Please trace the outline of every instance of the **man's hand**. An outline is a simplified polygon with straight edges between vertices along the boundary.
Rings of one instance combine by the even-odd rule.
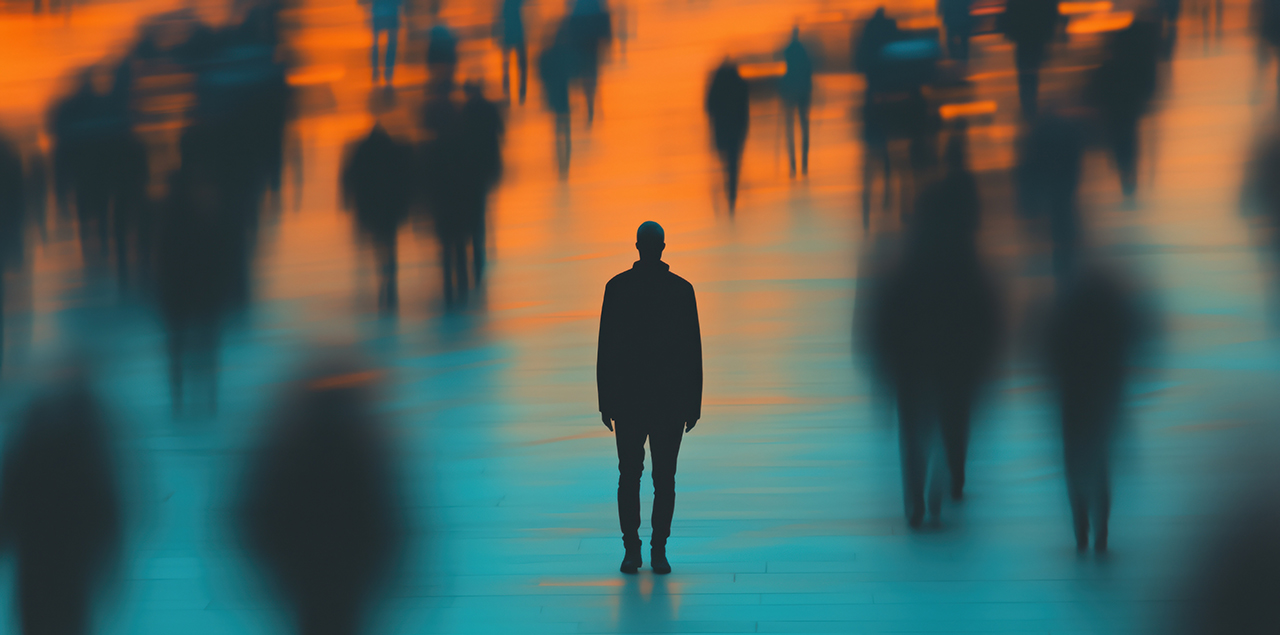
[[[614,429],[613,421],[611,419],[609,415],[602,413],[602,421],[607,428],[611,431],[615,430]]]
[[[690,432],[695,426],[698,420],[693,420],[685,423],[685,432]]]

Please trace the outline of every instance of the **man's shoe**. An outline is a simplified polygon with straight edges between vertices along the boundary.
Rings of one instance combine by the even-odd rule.
[[[627,574],[636,574],[643,563],[639,550],[632,551],[628,550],[625,555],[620,567],[620,571]]]
[[[651,565],[652,569],[655,574],[669,574],[672,569],[665,555],[665,550],[651,550]]]

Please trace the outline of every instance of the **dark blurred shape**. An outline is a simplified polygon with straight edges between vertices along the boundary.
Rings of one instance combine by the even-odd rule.
[[[973,0],[938,0],[937,8],[946,31],[946,40],[948,56],[956,60],[969,60],[969,42],[973,26],[973,20],[971,12]]]
[[[66,210],[74,200],[84,261],[88,266],[100,267],[106,264],[111,243],[114,238],[118,273],[122,282],[127,282],[131,240],[137,240],[137,229],[146,211],[146,189],[150,174],[146,146],[133,131],[129,102],[128,73],[114,73],[110,89],[100,93],[94,85],[106,78],[94,75],[100,70],[91,68],[82,72],[76,92],[59,102],[49,116],[51,132],[55,140],[54,157],[55,183],[60,208]]]
[[[653,466],[654,500],[652,518],[651,561],[656,574],[671,571],[664,553],[674,511],[677,458],[683,433],[691,430],[700,418],[703,381],[701,338],[695,293],[691,284],[675,274],[660,258],[666,245],[661,226],[649,220],[638,228],[636,246],[641,256],[631,269],[617,275],[606,284],[600,323],[597,366],[599,408],[605,425],[616,432],[620,476],[617,497],[620,525],[626,554],[620,570],[634,574],[640,563],[640,485],[643,469],[645,439],[649,440]]]
[[[802,174],[807,176],[810,139],[810,113],[812,101],[814,68],[812,60],[806,48],[800,39],[799,27],[795,26],[792,31],[790,41],[780,54],[786,65],[786,71],[779,84],[779,91],[782,102],[788,151],[790,176],[794,178],[796,174],[797,153],[795,134],[796,120],[798,116],[801,135],[800,161]]]
[[[1037,113],[1037,107],[1040,70],[1047,58],[1049,45],[1055,34],[1059,19],[1058,3],[1054,0],[1009,0],[997,26],[1015,45],[1015,64],[1017,69],[1020,105],[1024,116],[1031,117]]]
[[[1075,121],[1052,112],[1045,112],[1032,121],[1020,144],[1016,172],[1017,199],[1023,216],[1034,221],[1047,218],[1049,234],[1053,244],[1053,267],[1056,275],[1061,276],[1069,271],[1078,249],[1081,229],[1077,200],[1082,170],[1084,150],[1084,128]]]
[[[571,139],[570,82],[572,74],[572,53],[565,39],[565,29],[557,29],[555,38],[543,49],[538,58],[538,69],[547,107],[553,115],[555,132],[555,148],[558,172],[561,178],[567,178],[570,162],[572,143]]]
[[[713,136],[713,143],[719,156],[725,175],[725,187],[730,213],[736,208],[736,204],[741,163],[750,121],[749,103],[750,95],[749,85],[739,72],[737,65],[727,58],[713,73],[706,99],[706,110],[710,119]]]
[[[855,35],[853,67],[855,71],[864,75],[866,82],[866,92],[868,96],[883,91],[887,80],[886,73],[889,69],[882,55],[884,48],[889,44],[900,39],[901,34],[895,20],[887,17],[883,6],[877,8],[873,15],[863,27],[861,33]]]
[[[43,212],[44,199],[43,192],[44,185],[37,170],[27,168],[22,152],[17,145],[6,136],[0,135],[0,361],[3,361],[5,348],[4,311],[6,304],[6,274],[23,267],[25,253],[25,234],[29,217]],[[38,163],[38,156],[31,163]]]
[[[510,97],[510,75],[511,57],[514,53],[518,76],[518,98],[520,104],[524,104],[527,90],[528,62],[528,49],[526,31],[523,18],[523,11],[525,0],[502,0],[496,32],[502,53],[503,75],[503,91],[505,96]]]
[[[339,358],[316,364],[296,386],[289,388],[268,426],[266,436],[250,462],[242,496],[240,521],[248,548],[295,614],[300,635],[354,635],[362,631],[366,611],[379,586],[386,581],[406,534],[399,503],[388,428],[377,412],[375,372]]]
[[[75,372],[32,401],[4,448],[3,480],[0,484],[0,546],[15,551],[17,563],[17,590],[21,632],[28,634],[83,635],[90,631],[92,598],[118,554],[121,536],[120,499],[108,425],[84,375]]]
[[[1147,112],[1156,93],[1159,49],[1159,26],[1151,22],[1135,21],[1127,28],[1114,34],[1106,47],[1106,59],[1095,69],[1087,87],[1086,99],[1098,112],[1103,131],[1115,163],[1124,195],[1129,199],[1135,195],[1137,184],[1137,164],[1139,149],[1138,131],[1141,118]]]
[[[371,63],[374,84],[379,81],[379,46],[381,34],[386,33],[385,59],[382,77],[384,82],[389,85],[392,83],[400,28],[400,16],[403,5],[403,0],[361,0],[370,4],[370,15],[372,34]]]
[[[1251,0],[1250,15],[1252,23],[1258,34],[1258,46],[1257,55],[1259,80],[1262,72],[1270,62],[1270,58],[1280,57],[1280,0]]]
[[[455,87],[458,61],[458,36],[449,26],[442,22],[438,22],[430,29],[427,53],[428,79],[428,99],[451,95]]]
[[[928,488],[928,512],[937,520],[941,505],[939,466],[932,459],[940,435],[951,477],[951,496],[956,499],[962,498],[971,412],[974,402],[996,359],[1002,332],[1001,305],[994,279],[983,264],[976,243],[980,206],[973,176],[964,166],[963,135],[955,136],[948,151],[948,171],[942,180],[926,188],[921,194],[901,258],[873,274],[865,294],[860,293],[860,338],[865,342],[879,375],[896,395],[900,433],[906,516],[911,526],[918,527],[925,518]]]
[[[353,209],[357,227],[362,235],[370,241],[374,251],[380,277],[378,303],[381,310],[394,311],[398,304],[398,277],[397,238],[399,228],[407,219],[414,199],[417,170],[414,148],[408,143],[394,138],[378,123],[364,139],[353,146],[344,162],[341,181],[344,199],[348,208]]]
[[[606,0],[574,0],[571,11],[561,24],[564,34],[557,36],[567,55],[570,79],[580,82],[586,104],[588,127],[594,120],[596,95],[602,54],[611,44],[613,35],[612,18]]]
[[[1110,503],[1110,459],[1112,442],[1122,414],[1125,385],[1137,348],[1147,334],[1148,318],[1143,316],[1132,284],[1116,270],[1096,263],[1083,263],[1062,281],[1047,331],[1046,368],[1059,402],[1063,439],[1065,469],[1077,548],[1082,551],[1088,548],[1089,532],[1092,527],[1096,551],[1107,550]]]

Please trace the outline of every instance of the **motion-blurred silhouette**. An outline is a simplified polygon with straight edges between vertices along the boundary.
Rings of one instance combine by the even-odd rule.
[[[1024,116],[1033,117],[1037,111],[1040,70],[1047,58],[1049,45],[1055,34],[1059,19],[1058,3],[1053,0],[1009,0],[1000,19],[999,29],[1015,44],[1015,64],[1017,69],[1020,106]]]
[[[740,74],[737,65],[727,58],[713,73],[708,90],[705,107],[711,122],[713,143],[721,162],[725,178],[725,189],[730,212],[735,211],[741,165],[750,119],[750,92],[748,83]]]
[[[1000,303],[994,280],[982,262],[975,239],[980,215],[975,179],[964,167],[963,140],[957,135],[948,150],[949,174],[922,192],[900,261],[890,264],[871,281],[862,302],[860,330],[880,376],[896,394],[901,447],[905,510],[910,526],[919,527],[927,511],[937,520],[941,504],[939,468],[933,458],[940,435],[951,477],[951,494],[954,499],[962,498],[971,412],[976,398],[997,357],[1002,326]]]
[[[701,341],[694,288],[660,259],[665,246],[663,228],[650,220],[638,228],[636,246],[641,256],[631,269],[615,276],[606,286],[600,324],[597,365],[599,407],[604,425],[615,432],[619,463],[618,510],[625,551],[621,572],[634,574],[642,564],[640,528],[640,489],[646,437],[652,454],[652,478],[655,491],[652,518],[651,565],[655,573],[670,573],[665,551],[674,512],[677,459],[683,433],[692,430],[700,416],[703,379]]]
[[[528,62],[528,49],[526,32],[522,12],[526,0],[502,0],[496,32],[502,54],[502,82],[504,95],[510,98],[510,78],[511,56],[514,54],[518,75],[518,98],[520,104],[524,104],[527,90]]]
[[[938,10],[945,28],[946,34],[947,54],[954,60],[969,60],[969,43],[973,25],[973,20],[971,12],[973,0],[938,0]]]
[[[454,30],[442,22],[438,22],[430,29],[427,53],[428,81],[427,90],[428,98],[448,97],[453,91],[456,85],[457,66],[459,61],[458,48],[458,37]]]
[[[374,84],[379,82],[379,46],[382,33],[386,33],[385,60],[383,67],[382,79],[388,86],[392,83],[395,65],[403,0],[361,0],[370,5],[370,21],[372,33],[371,64]]]
[[[786,65],[786,70],[780,82],[779,91],[782,102],[789,161],[789,172],[791,177],[795,177],[797,168],[795,129],[797,117],[801,135],[800,161],[802,174],[807,176],[810,139],[810,113],[812,101],[814,68],[810,55],[800,39],[799,27],[795,26],[792,31],[790,41],[780,54]]]
[[[1156,92],[1158,75],[1159,33],[1157,25],[1143,21],[1136,21],[1127,28],[1114,34],[1107,46],[1107,55],[1101,66],[1094,70],[1087,89],[1087,101],[1097,109],[1102,127],[1119,175],[1122,190],[1127,199],[1132,199],[1137,189],[1137,162],[1140,148],[1138,134],[1142,116],[1147,112]]]
[[[567,177],[570,164],[572,143],[571,138],[570,82],[572,71],[571,51],[564,39],[564,27],[556,30],[556,36],[541,52],[538,59],[538,69],[546,105],[553,115],[555,134],[555,149],[558,172],[562,179]]]
[[[465,189],[464,201],[469,234],[471,239],[473,269],[476,284],[480,284],[486,262],[487,214],[489,195],[498,184],[502,175],[502,145],[505,132],[505,125],[502,114],[497,105],[485,97],[482,83],[477,80],[467,83],[464,87],[466,99],[462,107],[463,154],[461,161],[464,167],[462,185]]]
[[[897,40],[902,36],[896,21],[886,16],[884,6],[876,8],[873,15],[862,28],[861,32],[854,35],[852,64],[855,71],[864,75],[867,96],[883,91],[887,80],[885,74],[888,69],[883,56],[884,47]]]
[[[23,266],[25,250],[25,232],[27,225],[28,207],[35,207],[34,203],[43,203],[36,192],[30,192],[44,183],[28,183],[29,177],[21,151],[8,137],[0,135],[0,362],[3,362],[5,350],[4,309],[6,305],[6,274]]]
[[[1056,391],[1060,409],[1066,475],[1077,548],[1082,551],[1088,548],[1091,527],[1097,552],[1107,551],[1110,505],[1110,458],[1112,442],[1123,410],[1124,388],[1136,348],[1144,334],[1144,321],[1139,310],[1132,285],[1115,271],[1096,264],[1080,264],[1063,282],[1048,328],[1047,371]]]
[[[407,220],[415,195],[416,159],[413,147],[408,143],[394,138],[379,124],[375,124],[370,133],[349,151],[342,171],[342,191],[347,207],[354,211],[356,225],[360,232],[372,245],[377,262],[379,277],[378,305],[382,311],[394,311],[398,304],[398,274],[397,237],[399,228]]]
[[[367,610],[380,585],[386,582],[405,535],[403,516],[398,505],[397,482],[386,425],[375,412],[375,373],[344,362],[319,363],[281,402],[262,443],[250,463],[244,487],[240,519],[247,546],[294,614],[299,635],[355,635],[362,631]]]
[[[1257,80],[1255,84],[1255,101],[1260,95],[1261,81],[1263,74],[1273,58],[1280,59],[1280,0],[1251,0],[1250,17],[1258,36],[1257,53]],[[1280,81],[1280,71],[1276,75]]]
[[[0,548],[15,551],[17,564],[17,603],[21,632],[30,635],[85,635],[90,631],[92,599],[118,554],[121,530],[120,499],[108,425],[86,378],[75,370],[33,401],[19,421],[5,447],[0,497]]]
[[[1035,119],[1021,141],[1016,172],[1017,195],[1019,206],[1024,217],[1036,222],[1047,218],[1049,236],[1053,245],[1053,270],[1060,277],[1070,270],[1077,248],[1081,229],[1077,200],[1082,170],[1084,149],[1082,127],[1072,120],[1047,111]]]
[[[603,55],[611,44],[613,35],[612,19],[606,0],[574,0],[570,14],[563,20],[561,27],[565,32],[561,41],[565,45],[570,68],[570,77],[580,83],[584,95],[588,127],[594,122],[599,73]]]

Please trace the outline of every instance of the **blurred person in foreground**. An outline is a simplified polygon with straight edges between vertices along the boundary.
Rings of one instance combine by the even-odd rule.
[[[43,222],[43,184],[39,178],[39,170],[27,168],[28,163],[18,145],[5,135],[0,135],[0,362],[4,359],[5,347],[4,308],[6,304],[6,274],[22,268],[25,258],[25,235],[30,216],[37,216],[37,222]],[[37,163],[40,157],[33,157],[30,163]]]
[[[397,239],[399,228],[408,218],[415,194],[416,158],[412,145],[391,136],[379,123],[360,141],[349,150],[342,172],[342,191],[347,207],[353,211],[357,228],[373,247],[378,268],[379,282],[378,304],[380,311],[393,312],[398,304],[398,272]]]
[[[85,635],[91,631],[93,598],[118,555],[121,538],[121,502],[108,422],[82,368],[63,370],[64,375],[33,400],[14,427],[4,449],[0,493],[0,549],[14,551],[17,563],[16,579],[20,632],[29,635]]]
[[[297,384],[287,389],[250,464],[244,486],[239,519],[248,548],[294,613],[299,635],[355,635],[363,631],[368,608],[380,586],[387,582],[405,535],[389,432],[377,409],[378,373],[351,361],[336,357],[313,364]]]
[[[672,570],[665,553],[674,511],[677,458],[683,434],[692,430],[700,417],[703,377],[701,339],[695,295],[692,285],[674,273],[660,258],[666,245],[662,226],[649,220],[638,228],[636,245],[641,258],[629,270],[615,276],[606,286],[600,324],[597,369],[599,407],[604,425],[615,432],[620,472],[617,501],[625,554],[620,571],[635,574],[642,564],[640,530],[640,489],[646,437],[651,451],[654,500],[651,524],[651,565],[654,573],[665,574]]]
[[[1058,400],[1063,441],[1064,463],[1077,549],[1082,552],[1088,548],[1091,529],[1095,548],[1099,553],[1107,551],[1109,518],[1111,502],[1110,483],[1111,448],[1122,417],[1126,382],[1139,347],[1149,335],[1150,316],[1145,315],[1132,282],[1115,267],[1076,258],[1077,265],[1062,280],[1047,328],[1046,370]]]
[[[806,48],[800,39],[799,25],[792,28],[790,40],[779,56],[785,61],[786,69],[780,81],[779,90],[783,108],[789,163],[789,174],[793,179],[797,173],[797,154],[795,128],[798,120],[801,135],[800,150],[800,173],[807,176],[810,139],[810,112],[812,103],[813,83],[813,62]]]
[[[1157,89],[1159,49],[1159,30],[1155,23],[1136,19],[1129,27],[1114,34],[1106,47],[1106,59],[1093,73],[1086,88],[1086,100],[1096,109],[1119,176],[1122,192],[1127,200],[1132,201],[1137,189],[1137,165],[1140,148],[1139,129],[1142,118],[1148,111]]]
[[[705,107],[711,123],[713,143],[721,162],[725,178],[725,188],[730,212],[735,211],[741,165],[750,119],[750,92],[748,83],[740,74],[737,64],[726,58],[714,72],[708,90]]]
[[[976,400],[997,359],[1002,332],[1001,303],[995,281],[983,263],[977,245],[980,205],[974,177],[965,166],[964,135],[956,134],[949,145],[947,175],[921,192],[900,257],[895,262],[878,263],[884,270],[873,272],[865,295],[859,298],[859,339],[865,342],[880,377],[896,395],[900,437],[905,512],[910,526],[919,528],[928,513],[937,523],[941,509],[940,467],[934,458],[941,447],[950,473],[951,498],[962,499],[971,414]]]
[[[1037,111],[1040,71],[1048,56],[1048,48],[1055,34],[1059,19],[1058,3],[1054,0],[1009,0],[999,19],[998,28],[1015,45],[1015,61],[1021,110],[1024,117],[1034,117]]]

